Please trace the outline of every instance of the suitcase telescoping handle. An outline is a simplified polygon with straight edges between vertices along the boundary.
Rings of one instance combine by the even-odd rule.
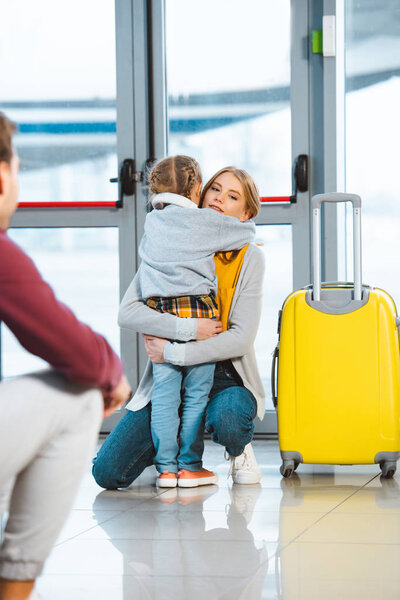
[[[320,232],[321,228],[320,217],[320,209],[323,202],[337,203],[350,201],[353,205],[353,244],[354,250],[353,254],[354,264],[354,300],[361,300],[361,199],[359,195],[343,193],[333,192],[332,193],[320,194],[316,195],[312,198],[313,230],[313,301],[320,301],[321,289],[321,263]]]

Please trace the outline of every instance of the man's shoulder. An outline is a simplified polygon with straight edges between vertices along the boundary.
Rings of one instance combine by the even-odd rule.
[[[32,275],[38,276],[38,272],[32,260],[4,231],[0,231],[0,276],[3,281],[12,279],[15,280],[23,278],[28,271]]]
[[[23,250],[8,236],[7,232],[0,230],[0,240],[1,264],[5,260],[7,260],[8,255],[10,255],[17,258],[25,254]]]

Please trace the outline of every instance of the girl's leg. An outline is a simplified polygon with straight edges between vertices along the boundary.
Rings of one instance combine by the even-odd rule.
[[[150,403],[138,411],[127,410],[125,415],[105,440],[96,457],[93,461],[92,473],[98,485],[107,489],[126,488],[143,472],[145,468],[153,464],[154,450],[150,427],[150,416],[151,408]]]
[[[204,415],[207,404],[209,400],[209,395],[213,382],[215,363],[197,365],[185,368],[185,374],[183,384],[184,395],[180,434],[180,449],[178,457],[178,465],[179,469],[186,469],[192,471],[196,471],[202,468],[202,456],[204,448]]]
[[[171,473],[177,473],[178,469],[177,464],[177,457],[179,450],[178,441],[179,423],[180,425],[179,412],[179,408],[181,401],[182,368],[178,366],[167,363],[153,364],[153,388],[151,402],[151,433],[155,450],[154,464],[159,472],[168,471]]]
[[[212,440],[226,447],[226,449],[230,456],[235,457],[242,454],[246,445],[251,442],[254,430],[254,421],[256,414],[256,401],[253,395],[247,388],[239,386],[234,386],[223,389],[212,396],[207,406],[205,426],[207,431],[210,432]]]

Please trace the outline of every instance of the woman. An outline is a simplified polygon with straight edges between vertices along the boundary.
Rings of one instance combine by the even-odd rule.
[[[167,313],[159,313],[148,307],[142,301],[136,275],[122,300],[119,316],[119,326],[146,334],[145,344],[150,360],[155,363],[168,362],[179,365],[199,364],[203,362],[217,362],[214,381],[205,415],[205,426],[214,441],[226,447],[231,463],[230,473],[234,482],[239,484],[256,483],[261,480],[261,473],[250,444],[254,430],[253,420],[257,414],[262,420],[265,409],[265,395],[256,362],[253,344],[260,320],[264,260],[262,251],[256,245],[250,245],[243,251],[216,255],[216,271],[218,276],[222,318],[228,328],[220,334],[215,322],[205,319],[183,319]],[[134,398],[127,406],[128,411],[104,443],[94,461],[93,475],[99,485],[108,489],[129,486],[153,461],[154,451],[150,428],[150,400],[152,385],[152,367],[149,361]],[[205,186],[202,195],[202,206],[244,221],[256,216],[260,207],[258,190],[253,180],[245,171],[227,166],[215,174]],[[237,272],[232,282],[226,275],[233,273],[236,268]],[[187,342],[182,344],[167,341],[176,340]]]

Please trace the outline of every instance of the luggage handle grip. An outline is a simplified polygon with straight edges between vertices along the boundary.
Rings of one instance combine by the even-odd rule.
[[[319,194],[312,197],[311,204],[312,209],[316,208],[320,208],[323,202],[336,203],[340,203],[349,201],[352,202],[354,208],[361,208],[361,199],[359,195],[355,194],[335,192],[331,192],[333,193]]]
[[[354,289],[354,282],[346,281],[323,281],[325,282],[321,282],[321,289],[337,288],[350,289]],[[313,286],[313,284],[312,283],[305,286],[301,289],[308,290],[312,290]]]

